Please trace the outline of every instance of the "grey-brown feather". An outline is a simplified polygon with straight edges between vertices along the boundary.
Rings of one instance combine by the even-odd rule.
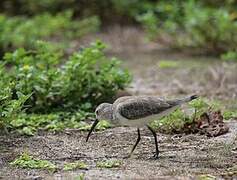
[[[163,112],[175,106],[177,106],[177,104],[172,102],[173,103],[167,103],[167,101],[161,99],[156,97],[146,96],[134,96],[132,97],[127,97],[114,103],[114,105],[118,106],[118,112],[125,118],[131,120],[133,120],[146,117],[149,116],[158,114]]]

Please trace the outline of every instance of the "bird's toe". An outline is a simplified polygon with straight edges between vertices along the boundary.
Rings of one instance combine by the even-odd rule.
[[[153,156],[154,159],[159,159],[159,154],[155,153]]]

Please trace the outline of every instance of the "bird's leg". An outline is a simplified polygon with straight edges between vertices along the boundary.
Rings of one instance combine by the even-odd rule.
[[[158,158],[159,156],[159,152],[158,145],[156,132],[148,125],[147,126],[148,128],[152,133],[154,137],[155,141],[156,151],[155,158]]]
[[[130,158],[132,154],[139,142],[141,138],[140,137],[140,131],[138,127],[137,129],[138,137],[136,142],[133,147],[129,155]]]

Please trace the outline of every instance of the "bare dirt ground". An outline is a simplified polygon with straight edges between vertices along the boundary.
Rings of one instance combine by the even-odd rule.
[[[237,161],[237,123],[229,123],[230,129],[230,133],[216,138],[208,138],[204,136],[194,135],[167,135],[159,134],[158,136],[161,154],[159,159],[153,159],[153,154],[155,150],[152,136],[146,128],[141,131],[142,138],[141,142],[131,158],[127,158],[129,152],[137,137],[136,128],[130,128],[120,127],[109,129],[103,132],[95,132],[88,143],[85,142],[86,133],[75,130],[69,130],[65,132],[56,134],[44,133],[29,138],[16,136],[7,137],[1,137],[1,157],[0,165],[1,171],[0,176],[5,179],[73,179],[83,173],[86,179],[167,179],[171,178],[180,179],[190,179],[202,174],[210,174],[221,178],[237,178],[236,174],[230,174]],[[8,162],[12,160],[23,151],[27,151],[35,157],[48,160],[57,164],[61,168],[56,173],[51,174],[46,171],[17,169],[9,166]],[[62,170],[64,162],[71,162],[79,159],[89,165],[87,170],[78,170],[71,172],[65,172]],[[122,165],[118,168],[106,169],[96,168],[96,162],[107,159],[114,159],[122,161]]]
[[[142,139],[136,150],[131,158],[126,158],[137,138],[136,128],[118,127],[105,130],[105,131],[93,133],[89,142],[85,143],[85,138],[88,133],[75,130],[67,130],[60,133],[40,132],[37,136],[29,137],[20,136],[15,134],[7,136],[0,135],[0,179],[76,179],[80,174],[84,174],[85,179],[198,179],[200,175],[210,175],[215,176],[220,179],[237,179],[237,120],[232,120],[228,122],[230,130],[227,134],[213,138],[209,138],[205,136],[191,134],[187,135],[182,134],[172,135],[158,134],[159,145],[161,153],[158,160],[153,159],[152,157],[155,150],[153,137],[148,130],[144,128],[141,132]],[[196,93],[207,98],[220,100],[229,108],[237,108],[237,79],[236,64],[224,63],[219,60],[176,52],[172,52],[155,43],[147,43],[144,39],[144,33],[138,29],[130,28],[125,29],[115,28],[110,31],[105,33],[99,34],[94,37],[88,37],[80,41],[80,44],[85,44],[89,41],[99,37],[104,41],[110,44],[110,48],[107,53],[110,55],[115,55],[125,60],[122,65],[130,70],[134,77],[132,84],[128,91],[133,94],[149,94],[163,96],[182,96],[188,94]],[[37,158],[48,160],[58,165],[59,169],[55,173],[51,173],[41,170],[18,169],[10,166],[9,162],[13,160],[25,151]],[[63,164],[66,162],[72,162],[77,160],[85,162],[88,166],[88,170],[76,170],[68,172],[63,171]],[[112,159],[120,160],[122,163],[120,167],[109,169],[96,167],[97,161]],[[174,60],[178,62],[177,67],[164,69],[159,66],[159,60]],[[79,43],[75,42],[75,48]]]

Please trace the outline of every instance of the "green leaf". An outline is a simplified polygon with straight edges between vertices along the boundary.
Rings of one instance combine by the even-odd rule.
[[[21,155],[21,156],[14,160],[15,161],[10,162],[10,165],[15,166],[20,168],[37,169],[43,169],[51,171],[49,172],[53,172],[58,168],[54,164],[46,160],[34,159],[33,156],[31,156],[25,152]]]
[[[83,162],[79,161],[74,161],[76,162],[68,163],[64,164],[64,166],[63,170],[68,171],[74,170],[77,169],[87,169],[87,165]]]
[[[103,160],[105,161],[101,161],[96,163],[96,167],[103,168],[113,168],[120,167],[122,163],[121,161],[117,160]]]

